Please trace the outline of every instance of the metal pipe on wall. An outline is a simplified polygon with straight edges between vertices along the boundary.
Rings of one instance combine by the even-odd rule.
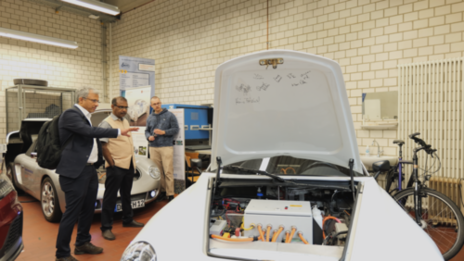
[[[110,22],[109,27],[109,40],[108,38],[109,46],[109,82],[109,92],[110,98],[113,94],[112,73],[112,25]]]
[[[107,91],[108,82],[107,79],[107,47],[106,40],[107,42],[106,31],[106,27],[104,22],[102,22],[101,25],[101,52],[102,72],[103,93],[103,100],[108,103],[109,97]]]

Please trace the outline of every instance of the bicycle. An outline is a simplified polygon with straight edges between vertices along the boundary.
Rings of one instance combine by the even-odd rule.
[[[386,187],[387,190],[393,198],[405,211],[431,238],[434,241],[441,252],[445,260],[449,260],[459,252],[464,244],[464,218],[458,207],[453,201],[443,194],[427,187],[425,184],[431,177],[428,173],[430,169],[424,168],[424,181],[421,182],[418,171],[418,160],[417,153],[423,150],[433,158],[435,156],[439,160],[435,149],[433,149],[421,139],[417,137],[421,133],[415,133],[408,136],[420,147],[413,148],[413,161],[403,161],[401,147],[405,141],[397,140],[393,142],[400,147],[399,161],[397,165],[390,169]],[[405,189],[402,189],[403,169],[403,164],[413,164],[413,169],[412,174]],[[392,184],[397,178],[399,187],[391,191],[389,191]],[[438,168],[435,172],[439,170],[441,163]]]
[[[399,148],[399,153],[398,162],[396,166],[391,167],[386,175],[386,181],[385,190],[392,196],[393,196],[398,192],[402,190],[402,185],[404,178],[404,172],[403,174],[404,165],[409,164],[413,165],[413,161],[407,161],[402,159],[402,146],[406,143],[402,140],[395,140],[394,139],[393,144],[397,144]],[[406,187],[411,187],[413,182],[413,175],[411,175],[411,176]],[[391,189],[391,188],[394,183],[396,183],[397,187],[393,189]]]

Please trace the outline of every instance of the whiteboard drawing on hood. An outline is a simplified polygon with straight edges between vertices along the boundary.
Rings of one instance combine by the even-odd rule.
[[[252,105],[253,104],[257,105],[265,102],[267,96],[275,95],[277,93],[283,94],[289,91],[295,91],[290,88],[301,87],[310,87],[310,77],[311,71],[307,69],[297,70],[278,70],[266,71],[264,68],[264,71],[254,72],[240,72],[236,73],[238,76],[234,84],[235,95],[231,97],[235,97],[232,101],[237,105],[248,104]],[[264,106],[271,105],[268,101]]]
[[[130,126],[146,126],[146,121],[148,117],[150,110],[150,98],[151,86],[136,87],[138,88],[127,89],[125,92],[125,97],[127,100],[129,108],[128,109],[128,114],[130,118]]]

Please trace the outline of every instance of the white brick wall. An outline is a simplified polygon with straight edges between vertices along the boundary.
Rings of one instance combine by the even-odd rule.
[[[425,1],[405,0],[315,0],[311,1],[295,0],[270,0],[270,32],[269,39],[271,48],[288,49],[317,54],[333,59],[340,63],[345,79],[361,153],[374,138],[384,147],[385,154],[396,155],[396,150],[391,141],[397,137],[397,130],[371,131],[361,129],[362,92],[375,92],[397,90],[397,64],[408,63],[463,56],[464,48],[464,0],[429,0]],[[241,0],[228,1],[220,0],[182,0],[176,1],[158,0],[125,14],[113,27],[113,70],[112,85],[118,86],[118,55],[124,55],[156,59],[156,93],[167,103],[203,104],[213,102],[214,72],[218,65],[232,58],[249,53],[266,49],[266,0],[253,1]]]
[[[85,85],[94,87],[103,90],[101,58],[101,27],[99,22],[91,19],[64,12],[56,14],[54,9],[29,2],[20,0],[0,0],[0,27],[29,32],[78,42],[79,48],[74,50],[0,37],[0,106],[5,106],[5,88],[13,86],[13,78],[30,78],[47,80],[49,85],[55,87],[79,88]],[[0,107],[0,143],[4,143],[6,135],[6,116],[4,107]]]
[[[361,129],[361,96],[363,92],[373,92],[397,90],[397,64],[416,62],[464,56],[464,0],[348,0],[270,0],[269,42],[270,48],[289,49],[322,55],[340,62],[346,84],[359,144],[361,150],[375,138],[381,143],[386,154],[395,155],[397,151],[391,142],[398,136],[396,130],[370,131]],[[113,88],[110,98],[119,94],[118,56],[122,55],[156,59],[156,93],[167,103],[203,104],[213,102],[214,72],[218,65],[234,57],[266,49],[266,0],[157,0],[127,13],[112,26],[112,58],[110,83]],[[101,86],[100,42],[100,28],[98,22],[66,13],[55,14],[52,9],[17,0],[2,0],[0,4],[0,26],[15,29],[28,31],[78,41],[81,46],[76,51],[0,38],[0,85],[4,88],[11,85],[11,80],[16,77],[34,77],[49,80],[50,85],[77,88],[86,83],[96,87]],[[0,111],[0,138],[4,136],[4,113]],[[4,91],[0,95],[0,102],[4,102]]]

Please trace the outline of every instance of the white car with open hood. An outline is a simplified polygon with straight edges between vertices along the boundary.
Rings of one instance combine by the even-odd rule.
[[[198,181],[155,215],[125,250],[121,260],[286,260],[354,260],[358,261],[403,260],[443,260],[440,251],[429,237],[376,182],[366,171],[360,159],[355,132],[341,69],[336,62],[320,56],[285,50],[268,50],[247,55],[229,61],[219,66],[216,72],[212,159],[216,159]]]

